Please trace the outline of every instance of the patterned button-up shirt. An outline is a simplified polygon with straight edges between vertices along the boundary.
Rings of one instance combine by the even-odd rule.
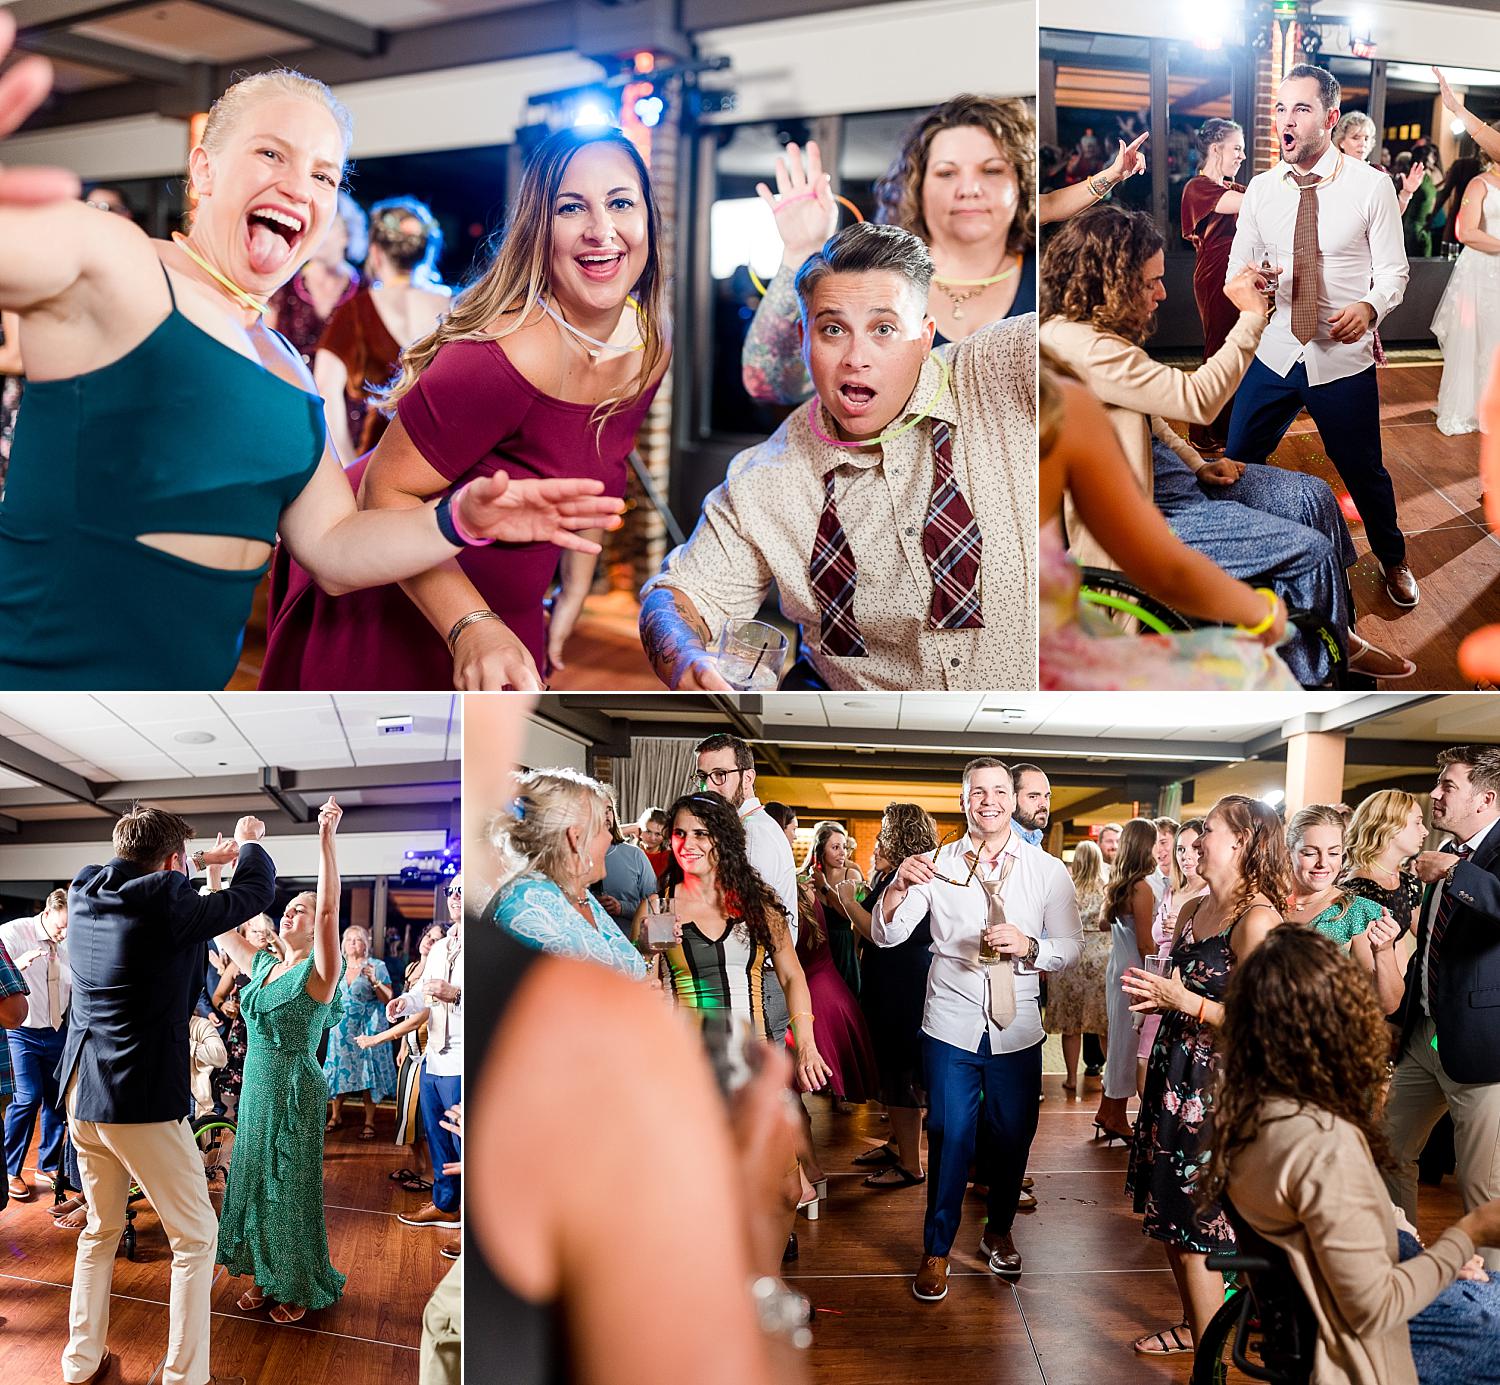
[[[996,323],[949,349],[949,388],[937,396],[942,370],[930,357],[893,429],[930,407],[930,417],[871,453],[829,446],[812,433],[804,404],[769,439],[733,459],[725,482],[709,495],[689,542],[674,549],[641,595],[663,585],[687,594],[715,637],[729,620],[752,619],[774,582],[786,617],[802,626],[803,651],[831,689],[1030,689],[1036,687],[1036,316],[1029,314]],[[933,630],[929,621],[933,584],[921,540],[935,472],[931,418],[951,424],[954,477],[975,515],[983,540],[981,629]],[[853,609],[869,653],[862,657],[835,656],[820,648],[821,611],[808,571],[824,500],[824,475],[832,470],[839,519],[859,569]],[[834,424],[823,409],[819,427],[832,437]]]
[[[30,995],[29,989],[20,973],[16,969],[3,943],[0,943],[0,1000],[17,994]],[[0,1105],[14,1092],[14,1077],[8,1043],[0,1039]]]

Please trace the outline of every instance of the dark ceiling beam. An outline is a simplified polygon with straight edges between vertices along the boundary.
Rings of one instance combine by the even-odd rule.
[[[1345,744],[1345,765],[1356,766],[1424,767],[1435,783],[1437,756],[1455,743],[1452,739],[1437,741],[1400,741],[1350,737]]]
[[[586,699],[564,706],[561,699],[553,699],[532,714],[540,721],[584,738],[593,754],[615,758],[628,758],[630,754],[631,730],[630,723],[594,709],[594,701]]]
[[[102,41],[86,35],[55,31],[31,31],[21,33],[15,46],[28,52],[57,60],[81,64],[146,82],[177,86],[185,85],[191,80],[192,66],[145,51]]]
[[[15,818],[0,813],[0,833],[11,834],[17,834],[21,829],[21,823]]]
[[[4,737],[0,737],[0,766],[60,794],[67,801],[97,806],[96,788],[81,776],[60,766],[43,756]]]
[[[1038,762],[1058,756],[1107,763],[1129,763],[1145,767],[1159,762],[1141,754],[1142,743],[1137,740],[1036,735],[1023,732],[928,731],[835,727],[781,726],[771,729],[782,748],[790,752],[810,746],[829,745],[898,750],[904,748],[970,755],[1010,752]],[[1175,741],[1146,744],[1160,745],[1177,759],[1229,764],[1243,758],[1239,743]]]
[[[762,761],[770,767],[772,772],[779,775],[787,774],[786,763],[778,746],[766,739],[762,713],[762,699],[757,694],[714,694],[711,699],[714,708],[740,738],[758,744]]]
[[[277,767],[263,767],[260,776],[260,787],[265,796],[295,822],[305,823],[311,820],[314,812],[307,801],[293,789],[283,784],[281,770]]]
[[[679,27],[685,32],[735,25],[804,17],[811,13],[832,13],[840,10],[865,7],[871,4],[895,3],[897,0],[821,0],[815,5],[810,5],[807,0],[736,0],[729,15],[724,0],[681,0]]]
[[[1144,800],[1141,796],[1122,789],[1106,789],[1069,805],[1053,815],[1061,818],[1066,822],[1108,807]],[[1152,786],[1153,805],[1156,787]]]
[[[460,761],[444,761],[304,770],[279,769],[281,786],[300,795],[323,795],[358,789],[432,786],[435,790],[434,801],[447,801],[450,789],[462,782]],[[179,800],[196,798],[257,797],[263,793],[262,777],[257,772],[227,775],[128,781],[98,786],[99,802],[127,804],[134,801]],[[19,800],[5,799],[19,806]]]
[[[19,31],[47,31],[104,20],[120,14],[147,8],[151,0],[12,0],[7,6]]]
[[[385,33],[378,28],[296,0],[195,0],[201,5],[225,15],[283,31],[337,51],[367,58],[380,54],[385,48]]]

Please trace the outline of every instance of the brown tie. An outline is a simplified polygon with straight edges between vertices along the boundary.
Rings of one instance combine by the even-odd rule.
[[[1291,177],[1301,191],[1294,232],[1293,257],[1293,277],[1291,291],[1291,332],[1298,341],[1307,344],[1316,335],[1319,275],[1318,270],[1317,189],[1323,180],[1319,175],[1291,173]]]

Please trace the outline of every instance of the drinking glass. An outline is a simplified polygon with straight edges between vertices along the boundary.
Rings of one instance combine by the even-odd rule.
[[[1276,308],[1276,297],[1280,274],[1286,270],[1277,247],[1269,242],[1257,240],[1250,246],[1250,263],[1261,272],[1268,285],[1262,291],[1268,302],[1270,314],[1274,315]]]
[[[1157,953],[1148,955],[1143,958],[1143,969],[1150,973],[1164,978],[1170,976],[1174,969],[1171,954]]]
[[[647,947],[650,952],[657,953],[669,950],[676,943],[676,916],[674,903],[670,900],[662,901],[648,900],[645,922]]]
[[[777,688],[788,648],[787,637],[773,627],[762,622],[752,620],[727,623],[719,638],[716,659],[718,673],[736,689],[742,691],[769,692]]]

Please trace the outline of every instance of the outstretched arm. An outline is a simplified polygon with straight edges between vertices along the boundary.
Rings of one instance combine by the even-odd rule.
[[[1435,65],[1432,70],[1438,83],[1440,98],[1444,106],[1464,123],[1467,132],[1490,159],[1500,161],[1500,133],[1469,111],[1453,91],[1442,72]]]
[[[331,796],[320,809],[318,819],[320,858],[315,910],[316,915],[312,967],[306,983],[307,994],[320,1003],[327,1004],[336,992],[343,969],[338,930],[340,886],[335,847],[335,837],[342,810]]]
[[[688,594],[676,588],[663,586],[648,592],[642,600],[639,622],[640,637],[648,659],[663,684],[675,690],[698,691],[733,691],[731,685],[718,674],[707,648],[710,637],[708,628]]]
[[[1150,135],[1147,130],[1128,145],[1119,140],[1119,152],[1111,165],[1090,179],[1040,194],[1037,200],[1037,222],[1042,225],[1069,219],[1101,199],[1093,187],[1108,184],[1107,193],[1133,175],[1146,169],[1146,157],[1139,148]]]
[[[265,829],[262,820],[249,816],[239,819],[235,833],[236,852],[225,857],[236,862],[234,877],[227,888],[203,897],[180,875],[169,882],[165,919],[177,945],[186,946],[230,934],[240,924],[271,908],[274,898],[275,872],[273,863],[259,843]],[[221,849],[228,853],[230,843]]]

